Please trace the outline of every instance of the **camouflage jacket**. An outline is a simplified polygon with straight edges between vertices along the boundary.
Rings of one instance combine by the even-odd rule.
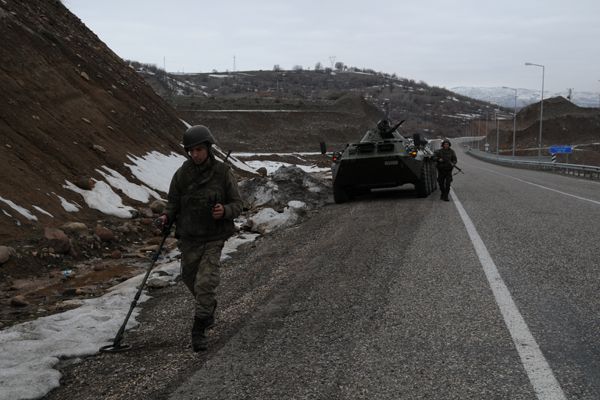
[[[456,153],[450,148],[446,149],[443,148],[436,150],[434,154],[434,158],[437,162],[437,168],[443,170],[452,170],[457,161]]]
[[[237,182],[229,166],[217,161],[210,157],[204,165],[197,165],[191,160],[187,160],[175,173],[171,182],[168,195],[168,202],[165,213],[170,221],[176,220],[176,237],[185,240],[203,241],[224,240],[231,236],[235,231],[233,220],[242,212],[242,200],[238,189]],[[224,205],[225,212],[223,219],[217,220],[212,218],[212,206],[218,202]]]

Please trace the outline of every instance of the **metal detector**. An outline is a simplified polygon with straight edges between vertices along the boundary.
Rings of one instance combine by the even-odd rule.
[[[125,351],[131,348],[131,346],[126,344],[121,344],[127,323],[133,311],[136,306],[146,282],[161,252],[167,237],[169,236],[171,230],[172,222],[163,231],[163,235],[162,240],[156,252],[153,257],[151,262],[141,283],[123,323],[120,328],[115,337],[112,344],[107,345],[100,348],[99,351],[102,352],[112,353]]]

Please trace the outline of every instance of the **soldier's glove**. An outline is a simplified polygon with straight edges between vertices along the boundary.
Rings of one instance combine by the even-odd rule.
[[[169,223],[169,219],[167,215],[163,214],[154,221],[154,225],[159,229],[160,229],[162,234],[165,235],[169,234],[169,233],[171,229],[172,223]]]

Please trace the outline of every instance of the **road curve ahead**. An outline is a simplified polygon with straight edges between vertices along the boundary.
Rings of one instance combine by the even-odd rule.
[[[236,329],[223,339],[210,334],[213,346],[197,369],[169,394],[174,399],[600,399],[600,247],[600,184],[536,171],[505,168],[473,159],[456,149],[464,174],[456,175],[450,202],[439,201],[439,191],[422,200],[409,190],[368,196],[347,204],[327,206],[306,223],[258,243],[254,251],[224,276],[221,289],[222,325],[235,320]]]

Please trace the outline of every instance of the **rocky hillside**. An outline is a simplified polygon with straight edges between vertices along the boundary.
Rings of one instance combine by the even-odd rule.
[[[513,109],[515,104],[515,90],[507,87],[463,87],[454,87],[450,89],[459,94],[484,101],[488,101],[492,103],[509,109]],[[563,97],[571,100],[575,104],[580,107],[589,108],[599,108],[600,93],[567,90],[556,93],[551,93],[545,90],[544,98]],[[517,88],[517,108],[519,109],[534,103],[539,102],[540,96],[540,90],[535,90],[523,88]]]
[[[247,113],[237,116],[237,129],[245,130],[246,136],[259,137],[267,132],[269,136],[279,135],[286,139],[269,143],[276,150],[288,143],[300,132],[308,132],[311,140],[317,134],[329,143],[346,143],[348,136],[355,140],[363,134],[365,125],[371,126],[387,112],[393,121],[406,120],[402,128],[404,134],[420,133],[429,138],[463,136],[468,120],[492,111],[494,106],[488,103],[464,97],[445,89],[371,70],[363,71],[352,69],[337,70],[250,71],[231,73],[168,74],[159,69],[132,62],[132,66],[180,113],[195,122],[213,118],[215,111],[219,111],[222,119],[234,115],[224,111],[247,110],[294,110],[294,116],[287,125],[286,118],[280,114],[280,122],[269,127],[262,124],[254,125],[256,113]],[[336,105],[336,101],[348,97],[363,98],[380,112],[375,116],[371,113],[347,117],[344,125],[339,117],[329,118],[332,111],[336,113],[352,112]],[[305,121],[306,129],[302,130],[299,126],[300,121]]]
[[[41,228],[73,220],[92,220],[101,214],[83,206],[78,213],[68,213],[62,205],[60,197],[73,204],[82,203],[80,195],[63,187],[66,182],[88,182],[101,176],[95,171],[104,165],[128,177],[130,173],[124,165],[128,155],[141,155],[152,149],[159,149],[164,152],[179,151],[179,139],[184,126],[171,108],[146,84],[144,80],[57,0],[5,1],[0,2],[0,86],[2,90],[0,101],[0,168],[2,175],[0,182],[0,243],[38,233]],[[27,212],[19,213],[16,207],[24,208]]]
[[[542,130],[543,154],[548,155],[548,147],[555,145],[568,145],[574,147],[574,152],[569,157],[568,162],[592,165],[600,165],[600,154],[598,150],[600,142],[600,110],[596,108],[585,108],[577,106],[563,97],[554,97],[544,100],[543,107],[543,121]],[[536,155],[539,133],[540,102],[522,108],[517,114],[516,125],[516,139],[517,155]],[[500,152],[512,153],[513,120],[511,115],[503,115],[503,119],[499,124]],[[496,152],[496,129],[494,120],[488,124],[487,140],[490,145],[490,151]],[[472,121],[471,126],[473,132],[480,132],[478,125],[484,125],[484,122]],[[568,161],[566,155],[559,155],[559,161],[564,162]]]
[[[299,106],[290,102],[286,104],[261,102],[264,108],[253,110],[249,108],[251,100],[238,100],[229,104],[230,109],[207,109],[192,107],[178,109],[178,113],[187,120],[208,125],[219,133],[219,143],[225,149],[236,151],[257,151],[262,152],[281,151],[319,151],[319,142],[325,141],[330,149],[340,148],[349,142],[355,141],[359,138],[380,119],[384,117],[384,113],[372,104],[364,100],[361,96],[348,94],[334,101],[305,102]]]
[[[392,120],[406,120],[402,127],[403,134],[422,133],[426,138],[487,135],[493,152],[496,141],[495,115],[499,116],[500,150],[512,151],[512,105],[506,108],[460,95],[444,89],[382,73],[349,69],[330,71],[253,71],[230,73],[168,74],[158,68],[132,62],[132,66],[169,102],[190,121],[210,123],[223,128],[226,148],[244,150],[254,147],[276,150],[295,149],[310,150],[319,138],[335,146],[354,140],[388,110]],[[596,165],[600,165],[598,117],[600,109],[580,107],[561,96],[544,99],[544,146],[569,143],[577,149],[568,161]],[[525,155],[536,154],[540,104],[534,100],[519,104],[516,141],[519,153]],[[515,96],[512,90],[499,88],[499,93]],[[360,112],[370,105],[379,112]],[[269,140],[256,140],[263,137]]]

